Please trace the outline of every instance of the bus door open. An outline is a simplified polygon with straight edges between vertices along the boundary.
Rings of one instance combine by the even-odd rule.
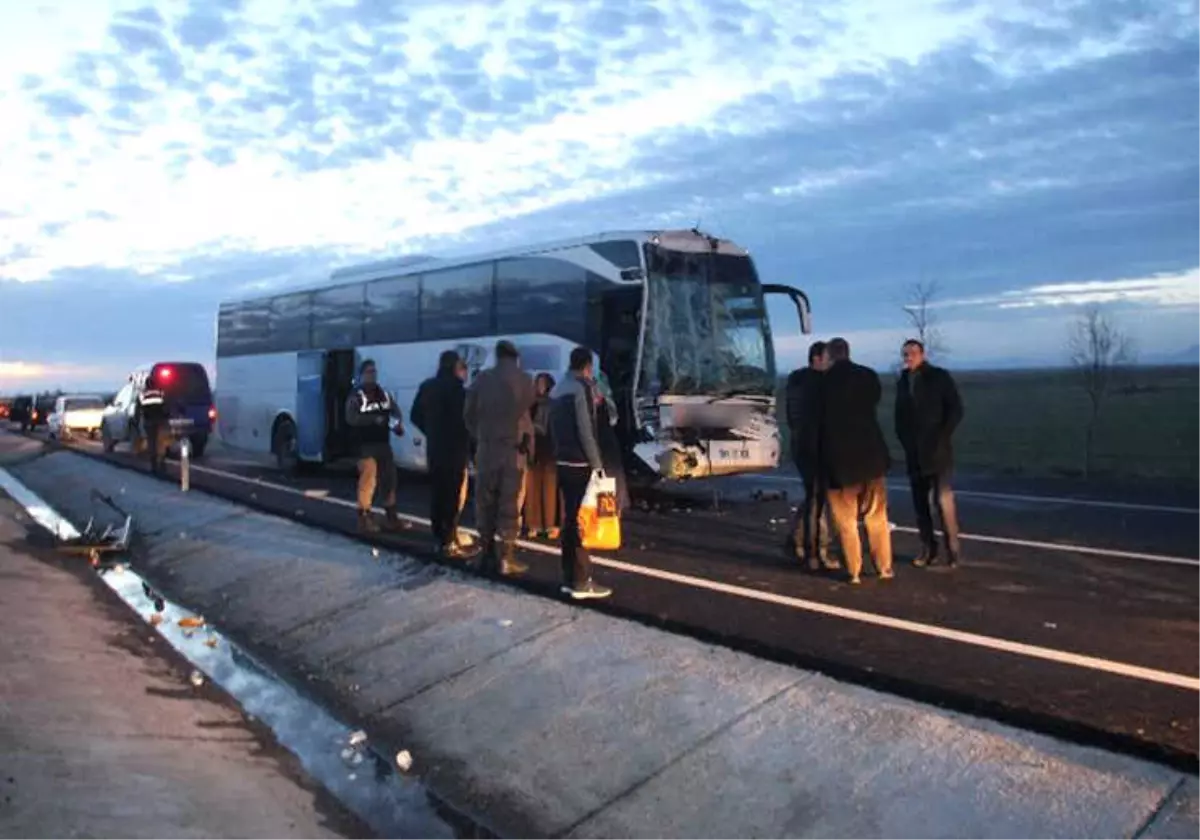
[[[320,462],[324,460],[325,451],[326,419],[324,385],[325,351],[305,351],[297,354],[296,424],[297,430],[297,455],[300,460],[308,462]]]
[[[297,446],[299,459],[311,463],[330,462],[350,452],[350,435],[345,416],[344,407],[351,391],[356,361],[355,350],[319,350],[300,352],[297,356],[296,422],[298,435]]]
[[[326,418],[325,455],[327,462],[354,454],[352,432],[345,417],[345,406],[353,388],[359,362],[358,353],[353,350],[331,350],[326,353],[324,376],[325,414]]]
[[[633,393],[635,382],[643,291],[640,285],[605,291],[602,302],[599,354],[601,371],[606,375],[618,408],[618,434],[623,446],[631,446],[630,437],[634,428]]]

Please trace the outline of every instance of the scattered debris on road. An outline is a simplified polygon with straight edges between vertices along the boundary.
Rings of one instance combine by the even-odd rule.
[[[149,622],[151,626],[156,627],[160,625],[163,622],[164,618],[161,612],[154,612],[149,618]]]
[[[201,687],[204,682],[204,675],[198,670],[193,670],[190,676],[190,681],[193,686],[197,688]]]
[[[350,735],[349,741],[350,747],[357,747],[366,743],[368,739],[364,730],[357,730]]]
[[[211,636],[205,640],[205,645],[210,648],[216,648],[218,645],[218,640],[216,636]]]
[[[186,616],[178,620],[178,625],[182,628],[200,628],[205,626],[205,618],[198,616]]]
[[[397,753],[396,762],[398,769],[402,772],[406,772],[410,771],[413,765],[413,758],[408,750],[402,750]]]

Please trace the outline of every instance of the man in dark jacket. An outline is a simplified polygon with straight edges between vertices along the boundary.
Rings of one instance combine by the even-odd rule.
[[[611,595],[611,590],[596,584],[592,579],[590,558],[582,543],[578,520],[579,511],[593,473],[604,471],[598,432],[596,403],[598,395],[592,378],[593,360],[591,351],[585,347],[576,347],[570,354],[569,371],[551,392],[550,428],[556,456],[558,482],[563,501],[563,518],[561,536],[561,553],[564,593],[575,600],[605,598]]]
[[[410,414],[411,422],[425,434],[427,461],[430,479],[431,525],[438,550],[446,559],[463,559],[472,553],[459,544],[458,531],[460,490],[466,473],[470,446],[464,418],[466,365],[455,350],[446,350],[441,354],[436,375],[424,381],[417,391]]]
[[[385,525],[389,530],[397,531],[411,528],[411,523],[399,518],[396,508],[396,493],[397,471],[390,440],[390,434],[403,435],[401,411],[393,396],[380,386],[377,380],[377,367],[372,359],[362,361],[359,372],[359,386],[349,395],[346,406],[347,424],[353,429],[357,446],[358,485],[357,490],[358,524],[360,529],[371,534],[380,530],[371,513],[373,498],[377,487],[384,497]]]
[[[528,456],[532,451],[534,435],[531,410],[536,400],[536,393],[532,378],[520,368],[518,351],[510,341],[502,340],[495,345],[495,365],[479,373],[467,390],[464,411],[465,428],[476,444],[476,518],[484,554],[482,561],[483,571],[498,571],[502,576],[523,574],[529,568],[516,559],[516,541],[518,536],[521,499]],[[502,544],[498,558],[495,542],[498,536]]]
[[[795,370],[788,377],[786,388],[786,418],[789,429],[790,447],[794,462],[803,482],[804,498],[796,513],[791,534],[787,542],[787,550],[813,570],[838,568],[829,555],[830,538],[823,479],[819,471],[819,452],[818,439],[821,404],[821,378],[828,363],[825,342],[814,342],[808,350],[808,367]]]
[[[849,343],[843,338],[834,338],[827,347],[831,365],[823,377],[823,403],[819,433],[820,465],[828,485],[827,495],[830,512],[842,547],[850,583],[859,584],[862,565],[862,551],[858,528],[859,516],[863,519],[872,560],[882,580],[893,578],[892,549],[887,507],[886,475],[890,464],[888,448],[878,421],[877,409],[881,396],[881,383],[874,370],[851,362]]]
[[[161,474],[164,460],[170,443],[169,432],[169,413],[166,401],[167,395],[157,382],[148,381],[145,387],[137,397],[135,412],[135,422],[139,424],[149,454],[152,473],[156,475]]]
[[[923,344],[916,340],[907,340],[902,347],[904,370],[898,381],[895,404],[895,432],[904,449],[917,524],[922,544],[921,554],[912,562],[919,567],[935,564],[938,554],[931,507],[935,507],[944,533],[947,565],[954,568],[960,560],[959,530],[951,479],[953,464],[952,435],[963,418],[963,407],[955,382],[948,371],[927,361]]]

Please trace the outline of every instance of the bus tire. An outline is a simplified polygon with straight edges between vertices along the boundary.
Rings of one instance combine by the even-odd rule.
[[[102,426],[101,431],[101,439],[103,452],[110,454],[114,452],[116,446],[116,442],[111,436],[108,431],[107,426]]]
[[[271,451],[275,458],[278,469],[287,474],[293,474],[298,471],[299,461],[297,454],[298,435],[296,425],[290,417],[283,417],[277,420],[272,431],[271,442]]]

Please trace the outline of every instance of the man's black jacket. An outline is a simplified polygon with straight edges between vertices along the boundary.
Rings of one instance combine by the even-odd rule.
[[[847,360],[836,361],[823,375],[822,388],[823,393],[819,442],[821,468],[831,488],[849,488],[885,476],[890,465],[890,454],[876,415],[881,396],[881,383],[875,371]]]
[[[411,422],[425,434],[427,457],[431,470],[440,466],[455,467],[467,464],[470,452],[470,442],[464,420],[465,386],[452,369],[446,369],[421,384],[415,397],[410,416]]]
[[[788,376],[785,395],[785,411],[789,434],[789,444],[792,457],[801,473],[809,477],[819,467],[819,431],[821,419],[821,397],[822,373],[814,368],[807,367],[795,370]]]
[[[964,416],[961,399],[953,378],[946,369],[927,363],[920,366],[914,381],[906,369],[898,380],[895,404],[895,432],[905,452],[907,468],[910,474],[926,476],[936,475],[952,470],[953,464],[952,435]],[[916,383],[910,386],[910,379]]]

